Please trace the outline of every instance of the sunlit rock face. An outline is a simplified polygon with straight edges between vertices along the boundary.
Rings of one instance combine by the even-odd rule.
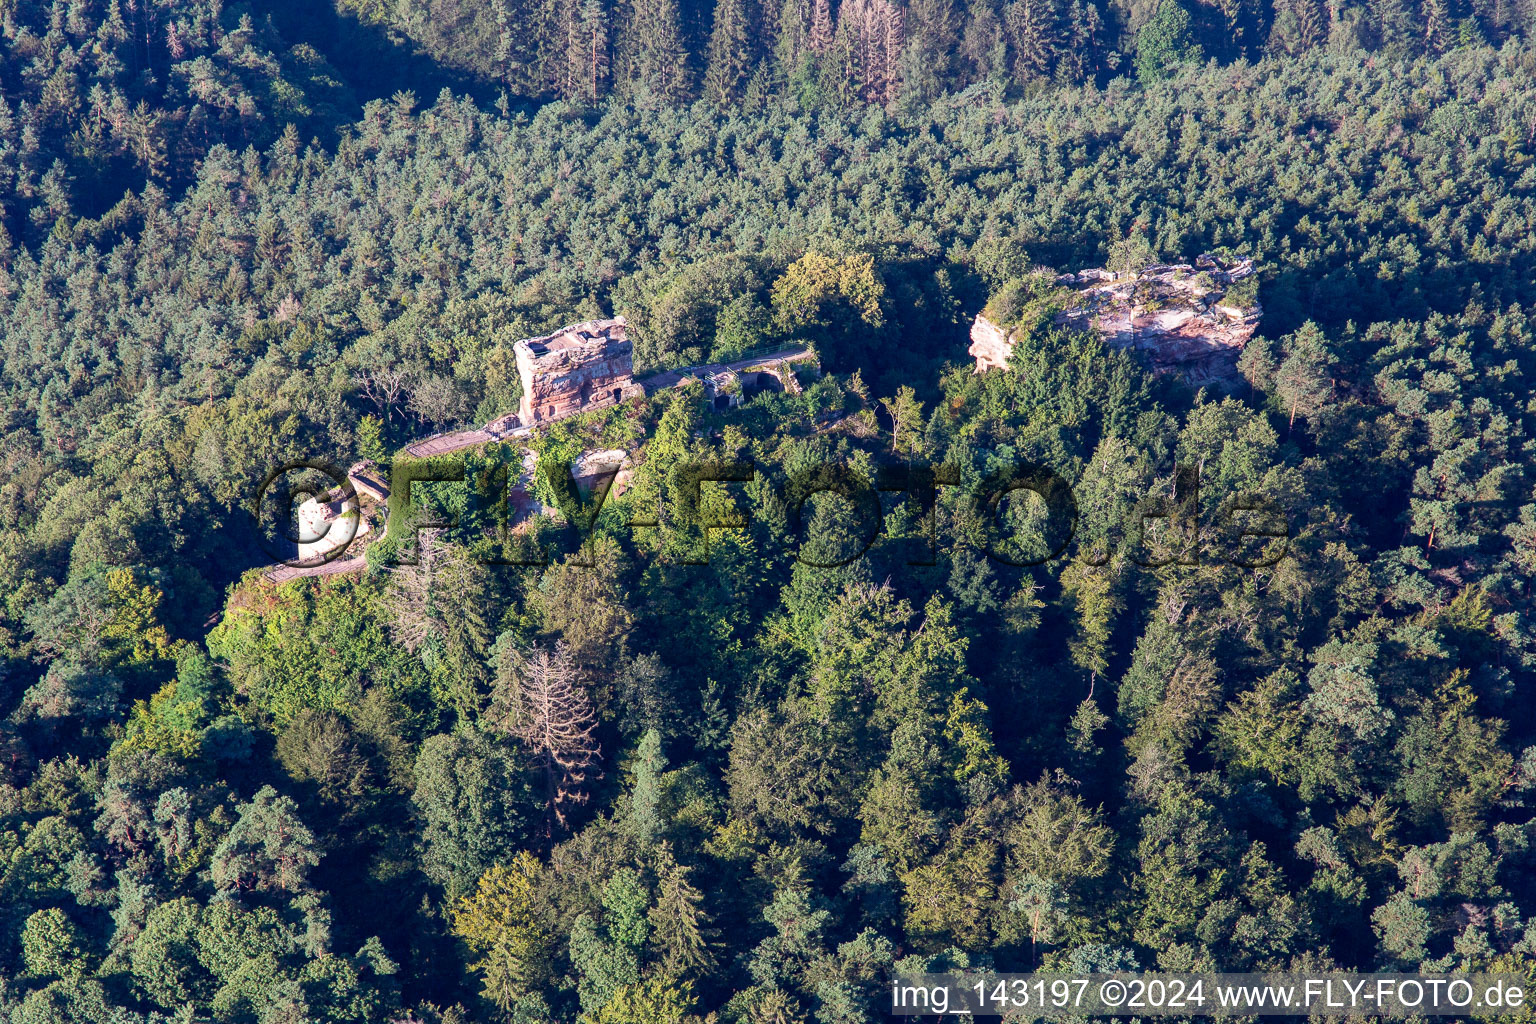
[[[1007,369],[1014,341],[1003,329],[979,313],[972,325],[970,333],[971,343],[967,351],[977,363],[975,372],[982,373],[993,368]]]
[[[1252,259],[1225,261],[1203,254],[1194,263],[1150,266],[1134,278],[1116,280],[1105,270],[1090,270],[1056,279],[1058,284],[1078,287],[1079,303],[1058,316],[1056,322],[1095,329],[1108,343],[1139,352],[1154,371],[1178,374],[1194,384],[1227,384],[1238,380],[1237,359],[1257,327],[1262,311],[1256,300],[1224,302],[1235,284],[1254,274]]]
[[[1194,384],[1228,384],[1238,381],[1237,359],[1258,325],[1262,311],[1256,300],[1239,301],[1227,298],[1234,285],[1254,274],[1252,260],[1223,261],[1203,254],[1192,264],[1153,265],[1133,277],[1118,278],[1108,270],[1093,268],[1055,278],[1055,283],[1076,290],[1076,301],[1054,319],[1059,324],[1096,331],[1108,344],[1138,352],[1155,372],[1176,373]],[[978,314],[971,328],[969,353],[976,362],[976,373],[1008,367],[1017,334]]]

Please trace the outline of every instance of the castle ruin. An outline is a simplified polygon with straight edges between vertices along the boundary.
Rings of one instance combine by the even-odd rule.
[[[633,379],[632,343],[627,337],[624,317],[573,324],[549,335],[515,342],[514,349],[522,390],[517,421],[525,427],[616,404],[642,391]]]

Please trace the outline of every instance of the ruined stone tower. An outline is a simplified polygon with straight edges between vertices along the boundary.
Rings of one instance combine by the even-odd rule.
[[[523,391],[517,418],[524,426],[542,423],[587,410],[613,405],[640,392],[632,377],[632,343],[626,335],[626,320],[620,317],[571,325],[546,336],[518,341],[514,349]]]

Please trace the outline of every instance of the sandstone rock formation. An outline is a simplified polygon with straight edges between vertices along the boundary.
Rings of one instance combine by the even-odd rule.
[[[612,405],[640,392],[632,377],[632,342],[627,338],[624,318],[578,323],[546,336],[519,341],[513,346],[523,390],[518,415],[522,427],[549,421],[571,414]]]
[[[1013,346],[1013,338],[981,314],[977,314],[970,331],[971,344],[967,353],[974,358],[976,363],[975,373],[981,373],[993,368],[1007,369]]]
[[[1090,270],[1057,278],[1057,284],[1079,286],[1079,303],[1056,318],[1057,322],[1095,329],[1111,344],[1140,352],[1154,371],[1177,373],[1196,385],[1237,381],[1237,358],[1253,334],[1262,312],[1257,302],[1222,302],[1234,284],[1255,274],[1251,258],[1227,263],[1207,254],[1199,256],[1194,264],[1152,265],[1133,279],[1116,280],[1105,270]]]
[[[1119,279],[1109,270],[1093,268],[1055,278],[1056,284],[1076,289],[1076,302],[1054,319],[1057,323],[1097,331],[1109,344],[1138,351],[1155,372],[1177,373],[1196,385],[1237,381],[1237,358],[1255,330],[1262,312],[1256,301],[1241,304],[1225,300],[1233,285],[1255,273],[1251,258],[1226,263],[1208,254],[1199,256],[1194,265],[1172,264],[1151,266],[1135,277]],[[979,314],[971,327],[969,354],[975,359],[977,373],[996,367],[1006,368],[1016,338]]]
[[[601,486],[604,478],[611,476],[607,498],[616,498],[626,491],[634,475],[634,468],[628,457],[628,451],[621,449],[608,449],[587,452],[581,455],[572,466],[573,477],[583,496],[589,498]]]

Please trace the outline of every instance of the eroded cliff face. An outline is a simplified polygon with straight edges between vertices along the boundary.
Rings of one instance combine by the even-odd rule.
[[[1117,279],[1110,271],[1096,268],[1057,277],[1055,283],[1076,289],[1078,301],[1054,319],[1056,323],[1096,331],[1109,344],[1137,351],[1155,372],[1177,373],[1195,385],[1238,382],[1237,359],[1257,327],[1262,311],[1257,302],[1228,299],[1233,286],[1255,274],[1252,260],[1225,261],[1203,254],[1192,264],[1152,265],[1134,278]],[[970,353],[976,361],[976,372],[1006,366],[1016,339],[980,315],[972,325]]]
[[[981,314],[977,314],[970,331],[971,344],[967,351],[976,361],[975,373],[981,373],[993,368],[1007,369],[1013,345],[1013,338]]]

